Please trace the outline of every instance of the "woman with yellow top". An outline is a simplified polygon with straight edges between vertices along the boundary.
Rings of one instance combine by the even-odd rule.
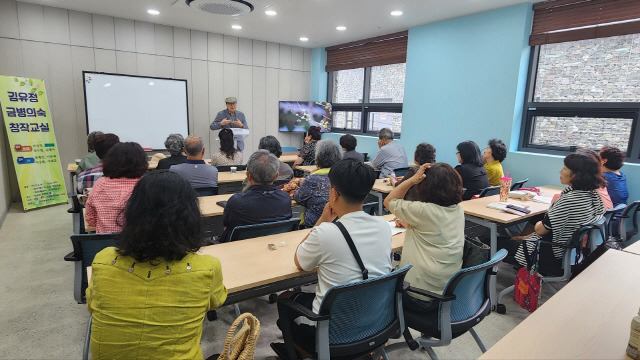
[[[92,276],[86,293],[87,307],[93,318],[91,337],[91,350],[94,359],[136,359],[159,358],[203,359],[200,343],[203,320],[207,311],[220,306],[226,299],[227,291],[222,282],[221,266],[218,259],[207,255],[196,254],[201,245],[200,234],[200,213],[196,195],[189,183],[177,174],[165,169],[146,174],[135,186],[124,212],[124,228],[118,239],[118,248],[110,247],[103,250],[96,255],[92,265]]]
[[[493,139],[488,142],[488,146],[484,149],[483,160],[489,181],[490,186],[495,186],[500,185],[500,178],[504,176],[503,169],[501,163],[506,157],[507,152],[506,147],[502,141],[497,139]]]

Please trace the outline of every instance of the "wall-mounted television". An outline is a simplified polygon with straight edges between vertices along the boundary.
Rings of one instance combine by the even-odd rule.
[[[279,132],[306,132],[312,126],[319,126],[322,132],[330,132],[332,123],[331,118],[331,103],[327,102],[299,101],[279,101]]]

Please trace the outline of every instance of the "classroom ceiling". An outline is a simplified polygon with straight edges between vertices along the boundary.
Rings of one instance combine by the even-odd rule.
[[[228,35],[311,48],[329,46],[405,30],[411,27],[522,3],[540,2],[541,0],[343,0],[244,0],[254,5],[254,10],[248,14],[236,16],[211,14],[186,5],[184,0],[17,0],[24,2],[122,18],[143,21]],[[230,0],[195,0],[226,5],[237,4]],[[265,10],[275,10],[278,15],[270,16],[265,14]],[[393,16],[389,13],[398,9],[404,13],[399,16]],[[146,13],[149,9],[160,11],[157,16]],[[346,30],[342,31],[336,30],[337,26],[346,26]],[[240,25],[242,29],[232,29],[232,25]],[[301,37],[309,38],[306,42],[300,41]]]

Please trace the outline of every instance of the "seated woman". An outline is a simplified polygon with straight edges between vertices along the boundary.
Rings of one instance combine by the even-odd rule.
[[[355,151],[357,144],[357,140],[354,136],[350,134],[346,134],[341,137],[339,141],[343,151],[344,151],[343,155],[343,159],[347,159],[352,158],[358,160],[356,161],[364,162],[365,158],[364,154]]]
[[[485,149],[482,157],[489,181],[490,186],[495,186],[500,185],[500,178],[504,176],[503,169],[501,163],[506,158],[507,150],[505,145],[501,140],[493,139],[488,142],[488,145]]]
[[[158,170],[165,169],[169,169],[172,165],[183,164],[187,159],[183,153],[184,145],[184,137],[180,134],[170,134],[165,141],[164,144],[167,150],[170,154],[170,157],[163,159],[159,160],[156,169]]]
[[[529,240],[537,240],[542,239],[560,244],[565,244],[579,227],[597,220],[604,214],[604,207],[600,196],[596,190],[604,185],[605,181],[598,161],[592,156],[583,152],[577,152],[565,156],[564,165],[560,172],[560,183],[569,186],[561,192],[560,196],[549,208],[543,219],[535,224],[534,233],[527,235]],[[560,273],[564,249],[558,246],[552,246],[547,243],[541,243],[539,257],[539,268],[541,273],[551,275]],[[527,266],[527,258],[537,245],[535,241],[524,241],[508,240],[498,244],[507,249],[520,265]]]
[[[293,195],[293,199],[299,204],[305,207],[303,225],[307,227],[313,227],[321,215],[328,200],[330,184],[328,176],[331,166],[342,158],[342,154],[337,144],[332,140],[321,140],[315,147],[315,162],[318,169],[305,179],[299,178],[299,186]]]
[[[243,155],[241,151],[237,150],[234,144],[234,139],[232,130],[228,129],[221,129],[218,135],[220,142],[220,152],[212,154],[211,165],[215,166],[220,165],[235,165],[242,164]]]
[[[87,144],[88,152],[80,161],[76,169],[76,174],[79,174],[84,171],[90,169],[97,167],[100,160],[95,152],[94,143],[96,136],[104,134],[100,131],[92,131],[87,137]]]
[[[201,245],[200,232],[200,212],[195,192],[187,181],[177,174],[166,170],[150,172],[137,183],[124,211],[125,226],[118,240],[118,248],[109,247],[97,253],[92,265],[92,275],[86,293],[88,310],[93,318],[91,334],[91,350],[94,359],[122,359],[166,357],[189,359],[203,359],[200,342],[206,311],[220,306],[226,299],[227,291],[222,282],[221,266],[218,259],[210,256],[196,254]]]
[[[602,169],[607,182],[606,187],[613,204],[613,208],[621,204],[627,204],[629,195],[627,187],[627,182],[626,175],[619,170],[623,166],[625,158],[625,153],[615,147],[609,146],[602,148],[599,153],[602,163]]]
[[[96,233],[103,233],[120,232],[124,223],[122,217],[122,212],[129,198],[134,187],[142,175],[146,174],[148,165],[146,156],[143,149],[138,143],[129,142],[115,144],[107,153],[103,161],[103,176],[95,182],[85,205],[86,209],[85,219],[88,226],[96,226]]]
[[[320,127],[316,126],[311,126],[305,135],[304,144],[300,152],[298,157],[294,163],[292,167],[294,170],[294,177],[303,177],[305,173],[301,170],[296,170],[298,166],[304,166],[311,165],[315,164],[315,158],[316,146],[317,142],[321,139],[321,131]]]
[[[384,201],[385,207],[393,214],[407,223],[407,228],[400,268],[408,264],[413,265],[404,279],[414,287],[441,294],[452,275],[461,269],[464,244],[464,212],[461,205],[463,189],[461,177],[450,165],[443,163],[431,164],[427,163],[418,168],[415,174],[394,188]],[[419,295],[411,295],[404,293],[403,298],[403,308],[417,312],[429,312],[437,309],[437,303]],[[419,188],[417,201],[402,200],[412,186]]]
[[[282,155],[282,149],[278,139],[271,135],[266,136],[261,138],[259,144],[259,149],[267,150],[278,158]],[[286,163],[279,161],[279,169],[278,171],[279,175],[276,181],[290,180],[293,176],[293,171],[291,167]]]
[[[455,169],[461,175],[464,189],[466,189],[463,195],[462,200],[468,200],[480,193],[482,189],[490,186],[487,174],[478,145],[472,141],[466,141],[458,144],[457,149],[458,162],[461,164],[455,167]]]
[[[414,166],[409,169],[403,178],[403,179],[396,183],[396,187],[401,183],[413,176],[417,171],[421,165],[429,163],[435,163],[436,159],[436,149],[431,144],[425,143],[420,143],[416,148],[414,155],[414,161],[417,166]],[[403,199],[407,200],[414,201],[419,201],[417,186],[412,186],[407,192]]]

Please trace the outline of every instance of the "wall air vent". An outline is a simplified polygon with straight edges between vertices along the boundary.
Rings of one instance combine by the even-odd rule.
[[[252,4],[246,1],[240,0],[184,0],[189,7],[198,9],[205,12],[218,15],[233,16],[249,14],[255,8]]]

